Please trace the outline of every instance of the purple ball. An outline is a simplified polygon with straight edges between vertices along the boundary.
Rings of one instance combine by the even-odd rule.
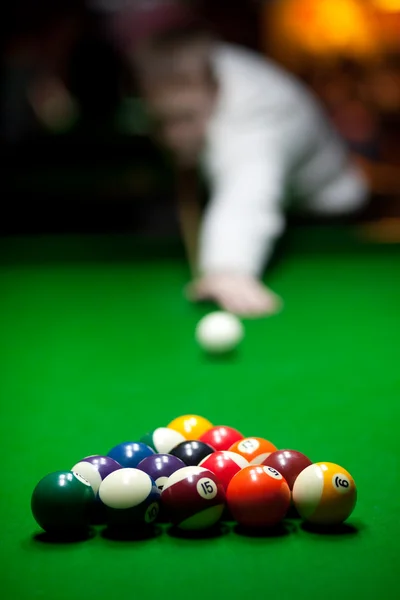
[[[182,468],[186,467],[185,463],[177,457],[167,454],[155,454],[145,458],[138,464],[137,468],[143,471],[151,477],[155,482],[161,492],[168,477],[178,470]]]
[[[97,455],[92,455],[94,456],[89,456],[82,459],[82,462],[87,462],[91,464],[96,468],[99,473],[102,480],[103,480],[111,473],[117,470],[123,468],[118,462],[111,458],[107,456]]]

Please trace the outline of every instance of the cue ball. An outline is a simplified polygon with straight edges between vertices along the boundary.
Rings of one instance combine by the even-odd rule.
[[[165,507],[172,524],[184,530],[202,530],[213,526],[219,521],[223,513],[225,505],[225,495],[222,483],[218,479],[210,470],[198,467],[186,467],[177,471],[169,477],[163,489],[161,497],[162,502]]]
[[[337,464],[326,462],[319,462],[309,466],[300,473],[295,481],[292,494],[294,506],[301,517],[312,524],[326,526],[342,524],[352,513],[356,504],[357,496],[357,489],[353,478],[349,472]]]
[[[243,339],[244,335],[244,329],[242,323],[235,315],[222,311],[218,311],[209,314],[202,318],[196,327],[195,336],[196,340],[203,350],[212,354],[221,354],[229,352],[235,349]]]

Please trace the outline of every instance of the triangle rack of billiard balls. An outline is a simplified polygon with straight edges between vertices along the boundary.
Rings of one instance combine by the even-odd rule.
[[[166,527],[183,535],[206,535],[230,530],[229,525],[250,535],[267,534],[297,522],[310,527],[325,528],[340,527],[352,515],[357,499],[357,489],[352,475],[338,464],[323,461],[315,462],[299,451],[279,448],[266,438],[245,436],[235,428],[227,426],[215,426],[205,418],[195,415],[185,415],[175,419],[165,427],[159,427],[133,441],[120,443],[104,453],[84,457],[68,469],[50,473],[41,479],[32,492],[31,507],[33,516],[45,535],[59,539],[90,536],[100,528],[103,535],[118,537],[151,537]]]

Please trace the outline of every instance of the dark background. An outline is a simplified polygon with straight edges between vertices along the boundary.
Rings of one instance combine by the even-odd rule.
[[[108,13],[91,8],[82,0],[17,0],[3,3],[1,23],[1,72],[0,121],[2,234],[50,231],[106,231],[123,230],[169,232],[175,227],[172,183],[166,159],[142,132],[140,112],[132,108],[136,97],[135,84],[122,59],[105,34]],[[316,0],[242,0],[230,1],[193,0],[192,4],[225,40],[247,46],[275,60],[304,80],[319,97],[348,145],[371,175],[373,182],[374,207],[365,219],[399,218],[400,106],[400,4],[397,12],[377,11],[374,0],[332,2],[322,15],[317,14]],[[54,73],[62,79],[79,106],[79,116],[72,124],[49,130],[38,120],[30,100],[33,86],[45,72]],[[362,46],[368,21],[375,23],[368,48]],[[339,34],[344,22],[348,25],[351,43],[341,40]],[[359,14],[354,12],[354,3],[359,5]]]

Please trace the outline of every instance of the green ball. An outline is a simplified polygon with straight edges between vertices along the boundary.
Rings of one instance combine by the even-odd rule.
[[[178,432],[166,427],[160,427],[155,429],[141,437],[140,442],[147,445],[157,453],[164,454],[169,454],[172,449],[185,440],[184,436]]]
[[[70,471],[58,471],[47,475],[38,483],[33,492],[31,500],[32,513],[39,526],[48,533],[52,533],[73,535],[84,532],[89,529],[91,517],[95,500],[95,495],[89,482],[78,474]]]

